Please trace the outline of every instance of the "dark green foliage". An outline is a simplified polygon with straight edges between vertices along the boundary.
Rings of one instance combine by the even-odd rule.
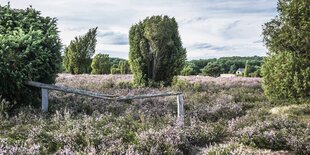
[[[263,32],[265,43],[269,50],[269,56],[266,60],[262,68],[262,72],[264,77],[263,82],[263,87],[268,98],[272,100],[281,99],[291,99],[293,100],[308,97],[310,96],[310,56],[309,52],[310,46],[309,42],[310,16],[309,17],[310,11],[309,9],[310,1],[306,0],[279,0],[278,7],[279,16],[265,24]]]
[[[199,69],[200,69],[204,68],[207,64],[213,62],[217,61],[217,59],[215,58],[211,59],[206,59],[192,60],[188,62],[195,64]]]
[[[111,65],[109,59],[109,55],[107,54],[98,54],[93,58],[91,66],[92,70],[91,74],[109,74],[110,72]]]
[[[214,62],[210,63],[202,69],[202,73],[205,75],[212,76],[216,77],[220,75],[222,71],[222,64],[221,64],[217,62]]]
[[[238,68],[236,64],[234,64],[230,66],[229,74],[230,73],[231,74],[235,74]]]
[[[13,9],[8,5],[6,6],[0,6],[0,93],[3,98],[12,103],[16,101],[19,105],[23,103],[35,103],[39,91],[25,86],[24,83],[29,80],[47,83],[54,83],[56,76],[60,69],[61,55],[60,51],[61,47],[61,43],[58,34],[56,22],[56,18],[42,17],[39,11],[37,11],[32,8],[28,8],[24,10],[20,9]]]
[[[129,74],[130,72],[130,68],[129,64],[127,60],[122,60],[124,61],[120,61],[119,64],[118,68],[119,68],[121,74]]]
[[[97,40],[96,39],[97,27],[92,29],[91,29],[83,36],[81,36],[75,37],[75,39],[71,41],[69,46],[65,48],[64,53],[64,58],[63,62],[67,72],[74,74],[91,73],[91,62],[92,62],[91,58],[94,54]]]
[[[279,15],[269,22],[264,25],[263,36],[264,34],[264,40],[268,48],[271,53],[293,52],[298,54],[302,54],[304,56],[310,57],[309,50],[310,49],[309,38],[310,22],[309,24],[310,16],[310,10],[309,8],[310,4],[310,0],[279,0],[278,6],[277,8]]]
[[[121,72],[118,66],[119,65],[115,65],[115,64],[111,67],[110,72],[112,74],[121,74]]]
[[[261,67],[259,66],[255,66],[255,71],[253,72],[251,76],[254,77],[261,77],[262,75],[261,71]]]
[[[286,99],[291,98],[289,99],[294,99],[309,97],[310,87],[310,64],[309,59],[299,56],[301,55],[294,54],[290,52],[282,52],[284,53],[273,54],[266,58],[262,70],[264,76],[263,81],[263,85],[264,91],[267,96],[270,100]]]
[[[182,69],[185,63],[186,55],[186,50],[182,47],[182,43],[179,35],[177,23],[174,18],[170,18],[167,16],[152,16],[132,26],[129,33],[129,42],[130,46],[129,61],[131,69],[133,75],[134,83],[138,85],[149,85],[155,82],[164,82],[165,85],[168,85],[172,82],[173,76],[178,75]]]
[[[114,65],[118,66],[121,61],[127,61],[125,59],[119,58],[109,58],[109,60],[112,66]]]
[[[190,75],[195,75],[199,74],[200,71],[199,70],[198,65],[197,67],[194,63],[188,62],[186,62],[186,64],[182,70],[181,73],[181,75],[187,76]]]
[[[246,61],[248,61],[249,71],[249,76],[260,76],[257,71],[255,75],[254,72],[258,70],[262,64],[263,62],[263,57],[256,56],[250,57],[244,57],[235,56],[231,57],[223,57],[216,59],[208,59],[192,60],[187,63],[193,63],[197,69],[195,67],[194,75],[203,74],[205,75],[218,76],[221,74],[225,74],[229,73],[231,74],[235,74],[238,68],[245,68]],[[209,67],[205,67],[209,64],[210,64]],[[183,68],[184,70],[187,66],[187,65]],[[203,70],[207,71],[203,73]],[[213,72],[208,72],[208,71],[212,71],[213,69]],[[211,68],[213,66],[216,68]]]
[[[128,60],[123,59],[119,58],[110,58],[110,60],[109,60],[112,66],[110,70],[110,73],[113,74],[129,74],[131,73],[130,68],[128,61]]]

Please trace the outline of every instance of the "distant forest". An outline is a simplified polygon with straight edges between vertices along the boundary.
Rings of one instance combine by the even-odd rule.
[[[247,62],[247,66],[249,71],[249,76],[254,77],[261,77],[261,66],[263,62],[264,57],[256,56],[246,57],[235,56],[231,57],[226,57],[207,59],[203,59],[186,61],[186,63],[183,69],[180,74],[185,76],[192,75],[203,75],[212,76],[216,77],[221,75],[219,74],[235,74],[238,69],[241,68],[245,68]],[[109,57],[110,71],[111,74],[123,74],[117,69],[120,68],[120,62],[128,61],[128,60],[120,58]],[[126,72],[126,74],[132,72],[128,71],[130,72]],[[129,67],[128,65],[128,69],[130,69]]]
[[[249,76],[254,77],[259,77],[261,76],[261,72],[260,72],[264,57],[257,56],[247,57],[234,56],[232,57],[223,57],[216,59],[217,58],[211,59],[203,59],[187,61],[185,66],[181,72],[181,75],[202,75],[214,76],[216,77],[221,75],[219,74],[235,74],[238,69],[241,68],[248,68]]]

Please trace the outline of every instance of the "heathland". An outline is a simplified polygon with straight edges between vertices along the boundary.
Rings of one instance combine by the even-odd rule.
[[[305,101],[297,105],[284,102],[280,105],[271,104],[266,98],[261,87],[261,78],[232,77],[228,78],[216,78],[204,76],[180,76],[174,80],[172,86],[155,88],[143,87],[134,87],[131,82],[132,75],[81,75],[59,74],[56,80],[56,85],[79,88],[103,93],[119,95],[130,95],[176,91],[184,92],[185,123],[183,127],[176,125],[177,104],[176,97],[166,97],[136,100],[122,102],[97,99],[55,91],[50,91],[50,105],[48,113],[41,113],[39,108],[27,107],[22,107],[14,116],[0,115],[0,154],[42,154],[46,153],[69,154],[149,154],[228,154],[232,153],[243,154],[310,154],[310,110],[309,103]],[[6,102],[2,99],[2,104]]]

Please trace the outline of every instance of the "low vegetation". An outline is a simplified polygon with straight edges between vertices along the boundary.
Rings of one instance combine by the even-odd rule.
[[[310,154],[309,120],[310,114],[308,109],[309,102],[305,101],[302,106],[285,103],[279,107],[270,103],[264,95],[261,86],[261,78],[242,78],[238,77],[228,78],[217,78],[198,76],[190,77],[186,76],[175,79],[172,86],[159,88],[135,87],[131,84],[132,75],[80,75],[60,74],[56,84],[90,90],[109,94],[130,95],[171,91],[184,91],[185,123],[183,127],[177,126],[176,121],[177,106],[175,97],[135,100],[128,102],[119,102],[102,100],[54,91],[50,91],[50,105],[48,114],[43,114],[38,109],[31,107],[23,107],[11,113],[1,112],[0,137],[0,154],[41,154],[48,153],[71,154],[83,153],[88,154],[92,153],[103,154],[191,154],[230,154],[234,152],[247,152],[251,154],[263,153],[268,154]],[[5,108],[7,101],[1,99],[1,107]]]

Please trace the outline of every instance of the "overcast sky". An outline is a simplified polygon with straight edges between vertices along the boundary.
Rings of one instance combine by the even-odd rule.
[[[184,47],[187,49],[187,58],[191,59],[210,58],[226,56],[242,56],[265,55],[267,50],[262,42],[262,25],[266,22],[271,20],[276,14],[277,0],[82,0],[11,0],[11,7],[16,8],[25,8],[31,5],[37,10],[41,11],[44,16],[56,17],[58,20],[58,27],[60,31],[60,36],[64,45],[68,45],[75,36],[85,34],[89,28],[98,27],[98,33],[97,37],[98,41],[97,46],[96,53],[103,53],[108,54],[112,57],[128,58],[129,47],[128,42],[128,32],[131,26],[141,20],[148,16],[157,15],[166,15],[175,17],[179,25],[179,30]],[[0,0],[1,5],[7,4],[8,0]]]

